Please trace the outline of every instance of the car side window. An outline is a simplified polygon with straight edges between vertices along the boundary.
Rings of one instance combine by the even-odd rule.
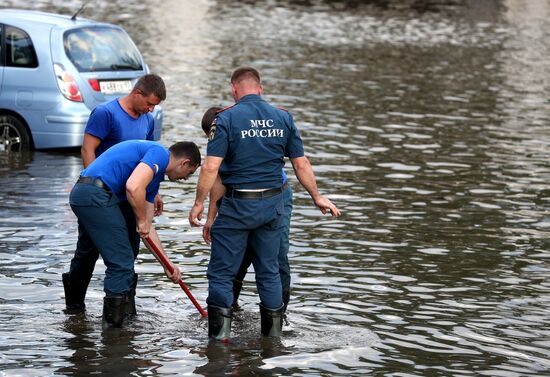
[[[4,62],[2,56],[2,47],[3,33],[3,29],[4,29],[2,24],[0,24],[0,67],[4,65]]]
[[[32,41],[26,32],[18,28],[10,26],[6,26],[5,31],[6,64],[5,66],[27,68],[36,68],[38,65],[36,54]]]

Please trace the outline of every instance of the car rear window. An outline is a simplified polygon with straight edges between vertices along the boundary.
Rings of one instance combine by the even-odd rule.
[[[108,71],[127,70],[142,70],[141,55],[126,33],[120,29],[108,27],[86,27],[67,31],[64,35],[64,46],[66,54],[80,72]]]

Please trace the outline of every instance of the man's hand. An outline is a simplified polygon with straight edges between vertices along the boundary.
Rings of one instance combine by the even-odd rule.
[[[177,283],[178,283],[181,278],[181,272],[178,266],[173,264],[171,266],[173,267],[173,271],[171,274],[166,267],[164,270],[164,271],[166,275],[172,282]]]
[[[158,193],[155,197],[154,202],[154,216],[157,217],[163,214],[164,203],[163,201],[159,194]]]
[[[151,230],[151,221],[144,220],[146,221],[138,221],[136,225],[136,230],[142,239],[143,238],[149,237],[149,234]]]
[[[210,245],[211,243],[211,228],[215,218],[211,219],[207,219],[207,220],[203,227],[203,238],[206,243]]]
[[[204,203],[195,201],[195,203],[190,212],[189,217],[189,222],[192,227],[198,227],[202,226],[200,220],[202,220],[202,214],[204,210]]]
[[[296,176],[302,185],[308,192],[317,207],[318,207],[324,215],[329,211],[333,217],[337,217],[341,214],[337,207],[328,199],[319,194],[316,183],[316,179],[309,161],[305,156],[294,158],[290,158],[291,162],[295,171]]]
[[[326,214],[328,210],[329,211],[333,217],[337,217],[341,215],[340,211],[330,200],[323,196],[319,196],[314,202],[316,206],[320,209],[323,214]]]
[[[189,214],[189,221],[190,225],[195,227],[202,226],[200,222],[204,208],[204,202],[213,186],[218,175],[218,170],[224,158],[219,157],[207,156],[201,168],[197,184],[197,190],[194,205]]]

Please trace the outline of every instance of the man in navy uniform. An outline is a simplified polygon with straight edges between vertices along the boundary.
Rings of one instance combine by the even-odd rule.
[[[234,71],[231,78],[232,94],[236,104],[219,113],[210,135],[207,150],[207,156],[200,172],[195,202],[189,216],[191,226],[200,226],[206,197],[212,188],[219,173],[226,190],[220,204],[217,217],[211,229],[212,249],[207,274],[209,281],[208,307],[209,337],[225,341],[230,337],[233,297],[233,282],[240,266],[248,243],[254,251],[253,262],[260,301],[261,331],[264,336],[280,336],[282,328],[283,301],[278,262],[283,205],[282,170],[285,156],[290,158],[296,175],[322,213],[330,211],[333,216],[339,216],[340,212],[334,204],[318,192],[315,177],[309,161],[304,155],[303,144],[291,115],[287,111],[273,107],[261,98],[263,91],[258,71],[250,67],[243,67]]]
[[[162,245],[152,224],[154,209],[154,199],[158,194],[159,187],[166,175],[172,181],[186,179],[199,167],[201,159],[198,147],[192,142],[179,142],[167,149],[159,143],[151,141],[131,140],[119,143],[110,148],[83,170],[70,195],[70,205],[81,226],[79,237],[88,237],[98,250],[106,266],[104,285],[105,295],[103,309],[103,323],[108,326],[120,327],[125,316],[135,310],[129,303],[132,299],[134,278],[134,250],[127,226],[127,221],[118,204],[126,199],[132,207],[135,218],[136,230],[140,237],[149,237],[156,246]],[[165,272],[172,281],[178,282],[180,278],[180,269],[174,266],[174,273]]]
[[[291,187],[288,183],[287,176],[283,168],[282,173],[283,187],[283,204],[284,210],[280,233],[281,238],[278,257],[279,269],[283,295],[283,313],[285,313],[290,300],[290,286],[291,280],[290,267],[288,259],[290,222],[293,205],[293,196]],[[211,227],[217,215],[217,211],[216,202],[225,194],[225,188],[218,179],[210,194],[209,204],[207,214],[207,220],[203,228],[203,238],[209,244],[211,244]],[[250,245],[248,245],[240,267],[233,284],[233,309],[238,308],[238,300],[243,284],[244,279],[251,264],[254,252]],[[209,136],[211,131],[212,126],[215,126],[216,115],[224,109],[220,107],[211,107],[205,112],[201,121],[201,127],[206,135]]]

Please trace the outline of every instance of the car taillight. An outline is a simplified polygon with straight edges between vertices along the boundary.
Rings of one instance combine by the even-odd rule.
[[[60,64],[54,63],[54,70],[56,77],[58,86],[62,94],[68,99],[72,101],[78,102],[82,102],[82,96],[79,89],[77,84],[72,75],[68,72]]]
[[[98,79],[89,79],[88,81],[90,85],[93,90],[99,92],[101,91],[99,81]]]

